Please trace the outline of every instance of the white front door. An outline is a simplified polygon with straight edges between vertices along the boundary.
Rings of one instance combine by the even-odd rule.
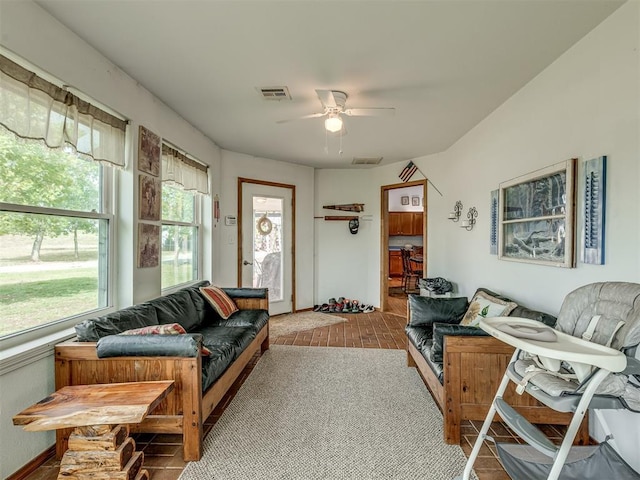
[[[243,183],[242,190],[242,287],[261,287],[269,289],[269,313],[273,315],[292,312],[292,223],[291,219],[292,205],[292,189],[252,183]]]

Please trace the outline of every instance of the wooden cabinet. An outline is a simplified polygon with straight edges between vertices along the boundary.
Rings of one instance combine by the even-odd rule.
[[[396,236],[402,235],[406,236],[421,236],[423,232],[423,216],[422,212],[389,212],[389,236]]]
[[[423,216],[422,212],[415,212],[411,214],[411,229],[412,235],[417,236],[422,236],[423,232]]]
[[[402,225],[403,213],[389,212],[389,235],[392,236],[398,235],[402,235]]]
[[[403,268],[401,252],[400,250],[389,250],[389,277],[398,277],[402,276],[403,272]]]

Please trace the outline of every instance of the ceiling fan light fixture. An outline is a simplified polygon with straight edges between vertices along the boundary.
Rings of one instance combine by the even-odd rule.
[[[330,132],[334,133],[340,131],[343,126],[343,122],[339,115],[330,115],[325,121],[325,129]]]

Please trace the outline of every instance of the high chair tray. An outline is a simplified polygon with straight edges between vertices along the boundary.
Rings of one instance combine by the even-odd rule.
[[[612,372],[619,372],[625,369],[627,362],[626,356],[620,351],[569,335],[551,328],[538,321],[517,317],[495,317],[480,320],[479,327],[496,338],[518,349],[537,355],[568,362],[578,362],[583,364],[596,366]],[[524,332],[529,332],[526,336],[531,337],[530,332],[540,332],[540,339],[517,337],[502,330],[505,326],[509,326],[511,332],[517,332],[519,328]],[[550,334],[555,333],[555,340],[549,341],[554,336]],[[545,332],[548,328],[551,332]]]

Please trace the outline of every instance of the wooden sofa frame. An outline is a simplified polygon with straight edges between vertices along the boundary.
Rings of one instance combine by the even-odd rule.
[[[447,444],[459,444],[461,439],[461,423],[465,420],[484,421],[508,364],[515,349],[493,337],[475,336],[444,336],[443,369],[444,386],[442,385],[418,349],[409,340],[407,350],[407,363],[410,368],[416,366],[444,417],[444,439]],[[515,385],[511,382],[504,396],[507,403],[534,424],[568,425],[573,417],[572,413],[564,413],[548,408],[526,393],[519,395],[515,392]],[[576,444],[589,445],[588,416],[585,416],[575,440]]]
[[[264,353],[269,347],[269,326],[268,321],[250,344],[206,392],[202,393],[202,370],[201,357],[123,357],[97,358],[95,342],[79,342],[71,340],[55,346],[55,384],[57,389],[70,385],[166,380],[174,380],[175,388],[142,423],[129,426],[132,432],[183,434],[183,456],[185,461],[198,461],[202,456],[203,426],[205,421],[257,352]],[[233,298],[239,309],[268,309],[268,298]],[[71,428],[56,431],[56,457],[61,458],[66,449]]]

